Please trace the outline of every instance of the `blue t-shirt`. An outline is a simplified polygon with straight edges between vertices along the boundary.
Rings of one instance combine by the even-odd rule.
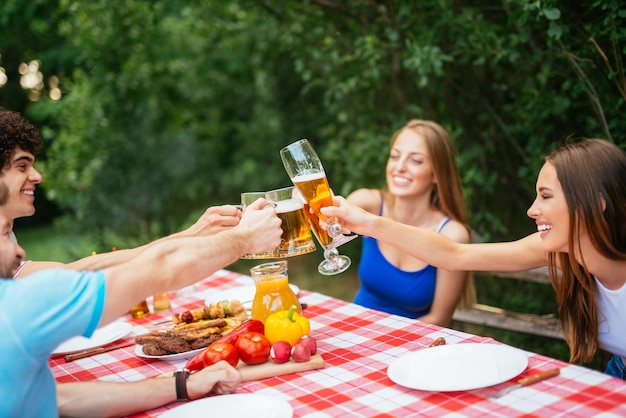
[[[428,313],[433,302],[436,282],[437,269],[433,265],[428,265],[417,271],[403,271],[389,262],[380,251],[377,240],[373,238],[364,236],[362,240],[362,251],[358,271],[360,279],[360,286],[353,303],[373,309],[410,318],[418,318]],[[446,217],[440,224],[437,230],[438,233],[451,219]]]
[[[0,417],[58,417],[55,380],[48,364],[49,356],[59,344],[70,338],[81,335],[89,338],[96,328],[103,313],[106,290],[105,277],[103,271],[89,272],[80,272],[62,269],[40,271],[20,280],[0,279]]]

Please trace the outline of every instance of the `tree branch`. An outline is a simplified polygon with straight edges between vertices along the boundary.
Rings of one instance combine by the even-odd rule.
[[[561,43],[561,49],[579,77],[586,87],[587,92],[591,101],[592,105],[596,110],[608,140],[613,141],[607,121],[598,95],[591,82],[577,62],[578,58],[573,54],[567,51]]]

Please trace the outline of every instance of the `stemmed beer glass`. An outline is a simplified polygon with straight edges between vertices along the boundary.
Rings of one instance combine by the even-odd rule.
[[[342,228],[336,218],[325,218],[320,212],[321,207],[332,206],[332,197],[326,175],[320,159],[307,139],[301,139],[281,149],[280,153],[283,164],[291,180],[306,202],[304,211],[310,221],[310,226],[319,243],[325,248],[324,254],[325,260],[320,263],[318,270],[322,275],[333,275],[345,271],[351,264],[350,258],[344,255],[340,256],[336,248],[340,245],[356,237],[357,236],[347,237],[342,234]],[[328,226],[327,231],[319,227],[319,218],[324,220]]]

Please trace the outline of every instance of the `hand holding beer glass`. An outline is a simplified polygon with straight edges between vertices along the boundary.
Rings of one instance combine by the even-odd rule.
[[[241,211],[244,212],[247,206],[253,203],[260,198],[265,198],[265,192],[242,192],[241,195]],[[269,251],[262,253],[253,253],[247,254],[241,257],[243,259],[262,259],[273,258],[273,251]]]
[[[276,249],[262,253],[245,254],[242,259],[280,259],[314,252],[316,249],[307,220],[304,213],[303,204],[296,192],[294,186],[287,187],[266,192],[245,192],[241,194],[241,202],[242,212],[250,204],[260,198],[264,198],[272,202],[276,210],[277,215],[282,221],[281,227],[283,231],[281,239],[281,244]]]
[[[342,228],[336,218],[325,218],[320,212],[321,207],[332,206],[332,197],[326,175],[320,159],[307,139],[301,139],[281,149],[280,153],[283,164],[291,180],[306,202],[304,209],[305,215],[309,217],[311,229],[319,242],[325,249],[324,255],[325,259],[319,266],[318,270],[321,274],[328,275],[338,274],[344,271],[350,266],[351,260],[345,255],[340,256],[336,247],[348,241],[342,238]],[[319,218],[324,220],[328,226],[327,230],[320,229]]]
[[[282,221],[281,225],[283,232],[280,246],[274,250],[274,258],[282,258],[306,254],[312,252],[316,249],[304,211],[304,205],[301,199],[300,199],[294,186],[291,186],[283,188],[265,192],[265,198],[270,201],[276,204],[276,209],[277,215]]]

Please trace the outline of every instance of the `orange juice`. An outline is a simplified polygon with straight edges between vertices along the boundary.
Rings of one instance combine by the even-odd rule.
[[[285,261],[267,263],[251,268],[251,274],[255,282],[256,291],[252,304],[251,318],[263,321],[272,313],[283,310],[288,310],[291,305],[295,305],[297,313],[301,313],[301,307],[298,298],[290,287],[287,274],[287,261]]]

